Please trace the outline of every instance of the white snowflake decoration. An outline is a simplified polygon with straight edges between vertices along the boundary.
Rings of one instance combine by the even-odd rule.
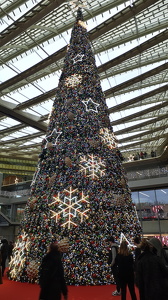
[[[80,193],[77,189],[72,190],[72,187],[70,187],[69,190],[64,190],[63,192],[64,194],[62,198],[59,192],[57,197],[53,197],[54,201],[48,205],[52,207],[51,208],[52,218],[55,218],[56,222],[56,224],[61,216],[66,219],[65,220],[62,224],[63,227],[68,226],[69,230],[72,225],[77,226],[77,225],[73,220],[74,218],[79,217],[80,217],[80,222],[84,222],[83,221],[84,216],[86,219],[87,215],[87,211],[89,211],[89,208],[87,208],[89,205],[88,196],[84,196],[83,192]]]
[[[117,146],[117,142],[113,132],[112,132],[107,128],[101,128],[100,131],[100,136],[103,143],[107,145],[110,149],[116,148]]]
[[[81,157],[80,160],[80,171],[84,173],[87,177],[91,177],[93,179],[97,178],[104,175],[105,173],[105,167],[106,167],[104,163],[102,162],[101,158],[97,157],[92,154],[90,155]]]
[[[92,111],[98,113],[98,106],[101,105],[97,103],[92,100],[92,98],[88,98],[85,102],[85,100],[82,101],[84,104],[86,108],[86,111]]]
[[[10,273],[12,279],[16,279],[17,276],[19,276],[23,269],[26,258],[26,254],[27,254],[30,248],[30,241],[28,236],[24,231],[23,234],[19,236],[19,237],[15,245],[14,249],[13,249],[15,254],[14,255],[11,259],[10,263],[9,264],[9,268],[11,268]],[[13,268],[10,267],[12,266]]]
[[[82,82],[82,76],[78,74],[75,74],[71,75],[72,76],[66,78],[65,81],[65,86],[70,87],[74,87],[78,85]]]

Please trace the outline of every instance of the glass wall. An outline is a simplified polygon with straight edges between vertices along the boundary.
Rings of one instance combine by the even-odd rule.
[[[0,212],[2,212],[6,217],[10,219],[11,217],[11,205],[0,205]]]
[[[17,204],[15,205],[14,206],[14,214],[13,221],[16,222],[21,222],[22,219],[24,214],[25,204]]]
[[[168,246],[168,188],[161,188],[163,189],[145,190],[133,192],[132,193],[132,199],[136,206],[137,211],[142,227],[144,237],[145,236],[150,236],[148,237],[156,236],[160,238],[162,240],[163,244],[167,244]]]

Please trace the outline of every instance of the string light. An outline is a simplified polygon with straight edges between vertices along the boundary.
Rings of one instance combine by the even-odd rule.
[[[62,215],[63,219],[63,222],[62,220],[61,226],[68,226],[68,229],[70,229],[72,225],[75,226],[79,225],[71,220],[75,219],[78,216],[80,216],[80,222],[83,222],[85,216],[86,219],[87,215],[86,213],[90,210],[86,207],[88,203],[89,205],[88,196],[84,196],[83,192],[79,193],[78,189],[74,189],[74,191],[71,186],[68,190],[64,190],[61,196],[59,192],[57,197],[53,197],[54,201],[50,204],[48,205],[53,208],[50,210],[52,214],[52,218],[54,218],[57,224]],[[52,210],[56,208],[56,211]],[[79,221],[79,218],[77,218],[77,221]]]

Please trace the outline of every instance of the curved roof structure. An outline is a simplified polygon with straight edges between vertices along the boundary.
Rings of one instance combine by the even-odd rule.
[[[41,142],[46,132],[48,117],[50,113],[55,94],[72,28],[75,20],[77,5],[82,6],[84,19],[87,25],[89,36],[96,59],[99,74],[109,110],[110,120],[117,138],[119,147],[124,157],[143,151],[149,153],[153,150],[159,155],[164,152],[168,144],[168,54],[168,17],[167,0],[139,0],[135,1],[113,0],[78,0],[67,1],[61,0],[0,0],[1,8],[0,12],[1,18],[1,46],[0,51],[1,65],[0,78],[1,82],[0,91],[1,95],[0,104],[0,159],[21,159],[36,160],[40,151]]]

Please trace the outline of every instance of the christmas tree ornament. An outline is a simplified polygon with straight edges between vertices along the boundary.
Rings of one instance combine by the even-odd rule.
[[[65,157],[65,163],[69,168],[72,164],[72,161],[69,157]]]
[[[57,144],[57,141],[59,137],[62,133],[63,132],[56,131],[58,130],[54,128],[51,133],[50,135],[49,133],[48,137],[47,135],[45,139],[46,139],[47,143],[46,142],[46,147],[48,147],[48,142],[51,148],[51,143],[52,145],[52,146]]]
[[[82,101],[84,104],[86,108],[86,111],[92,111],[98,113],[98,106],[101,104],[99,104],[95,102],[94,102],[92,98],[88,98],[88,99]]]
[[[53,144],[50,142],[47,143],[47,148],[50,149],[53,147]]]
[[[66,78],[65,81],[65,86],[68,87],[74,87],[79,85],[82,81],[82,76],[78,74],[72,74],[72,75]],[[76,62],[81,60],[81,58],[75,58],[72,60],[74,60],[76,64]]]
[[[33,260],[31,261],[30,262],[26,269],[27,275],[29,279],[30,277],[30,280],[32,280],[36,279],[38,275],[39,263],[36,261]]]
[[[62,240],[58,241],[57,245],[58,244],[59,251],[62,252],[68,252],[69,246],[69,242],[68,238],[63,238],[65,239],[60,239]]]
[[[112,235],[120,242],[120,237],[125,237],[132,246],[133,237],[141,233],[141,228],[135,206],[132,201],[130,191],[122,164],[122,156],[118,148],[116,139],[111,126],[106,103],[91,46],[81,10],[84,1],[72,1],[77,9],[77,17],[73,28],[69,45],[65,57],[62,71],[56,91],[55,99],[48,123],[46,135],[42,142],[37,168],[32,181],[30,194],[13,251],[13,255],[9,264],[9,279],[24,282],[38,282],[38,267],[47,251],[50,244],[55,242],[60,243],[60,248],[63,253],[64,270],[68,285],[100,285],[112,283],[111,269],[107,263],[108,250],[106,243],[107,238]]]
[[[37,202],[37,198],[33,197],[35,198],[30,199],[29,202],[30,209],[33,210],[36,206]]]
[[[69,120],[73,120],[75,118],[75,114],[71,113],[73,112],[68,112],[68,114],[67,115]]]

